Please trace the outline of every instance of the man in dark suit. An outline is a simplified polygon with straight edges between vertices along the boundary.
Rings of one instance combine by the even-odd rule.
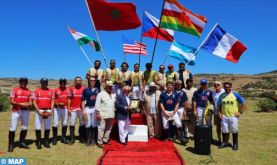
[[[122,92],[121,94],[117,96],[115,104],[116,108],[116,115],[118,122],[119,133],[119,137],[120,143],[124,144],[122,145],[127,145],[126,137],[127,137],[129,129],[130,124],[130,120],[131,110],[132,110],[130,106],[131,101],[131,97],[129,96],[130,90],[130,86],[126,85],[122,88]]]

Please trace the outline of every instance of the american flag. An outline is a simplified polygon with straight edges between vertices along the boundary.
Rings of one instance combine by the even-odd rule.
[[[146,45],[142,43],[137,42],[131,39],[128,39],[123,36],[123,51],[124,53],[133,54],[139,54],[146,55],[148,54],[146,50]]]

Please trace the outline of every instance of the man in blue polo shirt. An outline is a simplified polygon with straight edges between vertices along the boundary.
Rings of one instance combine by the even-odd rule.
[[[182,122],[182,130],[180,134],[181,134],[182,138],[183,140],[184,138],[184,142],[187,143],[189,142],[188,137],[186,140],[187,134],[185,127],[185,124],[183,116],[184,116],[184,110],[186,109],[187,105],[188,98],[186,94],[182,89],[182,81],[180,80],[176,80],[175,85],[175,93],[178,94],[178,100],[179,104],[178,108],[177,113],[179,117]]]
[[[208,89],[208,80],[204,79],[203,78],[200,82],[200,88],[196,91],[194,92],[192,100],[193,102],[193,110],[195,114],[197,117],[197,124],[203,125],[203,122],[205,113],[205,109],[206,109],[208,104],[213,104],[212,91]],[[206,118],[206,123],[207,125],[211,125],[211,114],[209,118]]]
[[[173,136],[173,127],[171,122],[169,121],[174,121],[176,126],[178,130],[178,132],[181,132],[182,126],[180,119],[177,113],[176,113],[178,109],[179,105],[178,98],[178,94],[176,94],[173,90],[173,83],[174,82],[170,81],[166,83],[166,91],[161,94],[160,97],[160,104],[162,115],[163,128],[166,130],[167,130],[168,136],[168,140],[172,140]],[[182,139],[184,138],[180,138],[180,140],[182,143],[186,142]],[[179,137],[181,137],[183,136],[179,135]]]
[[[83,116],[85,117],[86,123],[85,128],[86,126],[86,133],[87,139],[86,146],[95,145],[96,132],[97,122],[95,107],[96,98],[98,93],[99,93],[99,89],[95,87],[95,85],[96,79],[93,77],[90,78],[89,86],[83,91],[82,98],[82,108]]]

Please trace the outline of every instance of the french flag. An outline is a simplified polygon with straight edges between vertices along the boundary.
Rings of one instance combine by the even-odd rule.
[[[150,14],[148,12],[144,11],[143,23],[142,32],[142,36],[143,36],[151,38],[156,38],[158,30],[159,22],[159,20]],[[158,39],[159,39],[172,42],[174,41],[174,36],[173,38],[174,32],[173,30],[164,29],[160,28],[159,30]]]
[[[217,24],[216,24],[214,28],[211,32],[207,39],[201,47],[201,49],[203,49],[207,51],[212,54],[216,55],[230,61],[234,63],[236,63],[239,61],[240,57],[245,50],[247,49],[245,45],[243,45],[240,41],[230,34],[226,32]]]

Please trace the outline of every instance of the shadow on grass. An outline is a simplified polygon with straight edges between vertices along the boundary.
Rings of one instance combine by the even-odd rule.
[[[264,111],[262,110],[255,110],[252,112],[259,113],[270,113],[277,112],[277,110]]]
[[[193,147],[187,147],[186,150],[196,155],[200,155],[202,154],[198,154],[197,151],[196,153]]]

